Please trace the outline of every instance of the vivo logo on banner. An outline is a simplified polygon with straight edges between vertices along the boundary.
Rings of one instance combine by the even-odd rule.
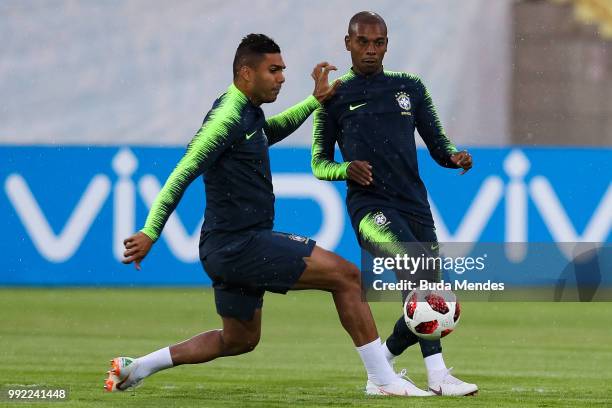
[[[523,180],[529,170],[530,163],[524,154],[518,149],[510,152],[502,164],[510,182],[505,186],[501,177],[494,175],[487,177],[481,185],[455,234],[451,234],[445,226],[443,218],[432,200],[430,203],[436,224],[439,240],[443,242],[478,242],[481,233],[502,199],[506,199],[505,242],[528,242],[528,232],[527,199],[532,198],[553,237],[556,242],[600,242],[605,240],[612,227],[612,183],[608,183],[608,187],[582,234],[578,234],[570,218],[564,209],[553,187],[546,177],[537,174],[527,185]]]
[[[118,261],[123,258],[123,240],[135,231],[136,193],[140,196],[150,208],[162,185],[156,176],[144,175],[136,184],[131,178],[138,166],[138,160],[129,148],[123,148],[113,158],[112,167],[118,177],[118,181],[112,186],[109,177],[103,174],[95,175],[83,193],[62,230],[58,234],[54,233],[43,210],[29,188],[27,181],[17,173],[10,174],[5,181],[5,191],[20,220],[39,253],[50,262],[63,263],[74,255],[112,190],[113,202],[113,254]],[[344,224],[342,214],[344,205],[339,195],[331,184],[323,182],[304,174],[274,174],[274,185],[276,197],[289,197],[314,200],[320,207],[323,214],[323,221],[318,233],[313,237],[324,247],[335,247],[342,236]],[[198,260],[197,253],[192,250],[198,246],[202,218],[194,231],[187,231],[176,212],[169,217],[161,237],[165,240],[174,256],[182,262],[194,262]]]
[[[147,259],[155,265],[144,274],[128,274],[121,263],[124,239],[143,225],[147,213],[163,182],[183,152],[182,148],[36,147],[2,147],[0,174],[4,193],[0,195],[0,214],[7,239],[0,241],[1,261],[0,284],[200,284],[209,282],[199,269],[192,266],[198,259],[197,249],[204,205],[202,182],[198,180],[188,190],[179,208],[171,216],[155,249]],[[601,149],[473,149],[476,167],[462,178],[453,171],[435,166],[424,149],[418,151],[421,173],[430,192],[430,202],[439,240],[445,242],[608,242],[612,228],[612,165],[609,160],[609,150]],[[277,204],[275,229],[311,236],[321,245],[355,261],[361,256],[345,209],[346,184],[318,181],[310,173],[310,151],[306,148],[273,148],[270,153]],[[520,262],[526,257],[527,246],[512,245],[508,260]],[[564,163],[567,156],[582,166],[568,169]],[[560,250],[570,259],[572,246],[559,245]]]
[[[607,189],[591,216],[582,234],[577,233],[572,221],[563,207],[553,187],[547,178],[541,175],[534,176],[528,184],[523,181],[530,168],[530,162],[521,150],[515,149],[508,154],[503,163],[503,168],[510,181],[505,185],[502,178],[496,175],[491,175],[485,178],[455,233],[451,234],[445,224],[443,217],[434,202],[430,199],[430,204],[436,225],[438,238],[442,242],[478,242],[481,234],[500,202],[505,199],[505,219],[504,242],[528,242],[528,229],[529,223],[527,207],[529,197],[534,202],[554,241],[559,243],[582,242],[601,242],[606,240],[612,227],[612,183],[608,182]],[[509,258],[520,262],[526,254],[519,252],[520,246],[511,246],[513,252],[508,254]],[[569,259],[572,255],[568,245],[559,246]]]

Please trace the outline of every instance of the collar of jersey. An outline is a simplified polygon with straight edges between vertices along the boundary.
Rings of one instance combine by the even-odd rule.
[[[375,79],[385,75],[384,67],[383,66],[380,72],[372,75],[367,75],[359,74],[353,70],[353,67],[351,67],[346,75],[349,76],[349,80],[352,77],[363,79]]]
[[[234,83],[231,83],[227,90],[227,94],[233,96],[237,98],[242,102],[246,103],[252,107],[257,108],[250,100],[241,90],[236,87]]]

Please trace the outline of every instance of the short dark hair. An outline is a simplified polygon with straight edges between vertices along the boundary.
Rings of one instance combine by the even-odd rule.
[[[264,54],[281,52],[280,47],[269,37],[263,34],[257,34],[251,33],[243,38],[236,51],[233,63],[233,72],[234,78],[236,78],[241,67],[245,65],[254,68],[260,63],[264,56]]]
[[[381,16],[374,12],[368,11],[363,11],[356,14],[350,19],[348,29],[348,34],[350,35],[355,32],[355,26],[358,24],[368,24],[379,25],[384,28],[385,33],[387,32],[387,28],[386,24],[384,20]]]

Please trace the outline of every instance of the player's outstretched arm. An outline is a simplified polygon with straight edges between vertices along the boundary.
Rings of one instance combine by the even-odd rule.
[[[338,79],[330,85],[328,81],[330,71],[336,70],[336,67],[326,62],[322,62],[316,65],[311,75],[315,83],[313,94],[301,102],[278,114],[267,119],[265,129],[269,145],[272,145],[282,140],[291,134],[300,127],[310,114],[333,95],[340,83]]]
[[[166,181],[163,187],[156,197],[149,211],[144,228],[124,241],[125,250],[123,263],[128,264],[134,262],[136,269],[140,270],[140,263],[150,250],[153,243],[159,238],[167,220],[178,204],[189,184],[203,171],[204,165],[208,160],[206,154],[199,154],[195,151],[203,149],[194,145],[197,135],[190,144],[186,152]]]
[[[241,108],[247,101],[246,97],[237,89],[230,87],[222,102],[208,114],[207,118],[188,146],[186,152],[168,178],[151,206],[143,230],[123,241],[126,248],[124,263],[136,262],[136,268],[140,270],[140,263],[149,251],[152,245],[159,237],[169,217],[176,207],[190,183],[209,168],[217,159],[238,137],[242,136],[240,129],[240,114]]]

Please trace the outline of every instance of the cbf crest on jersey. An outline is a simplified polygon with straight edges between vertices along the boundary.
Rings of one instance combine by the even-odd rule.
[[[399,106],[405,111],[409,113],[409,112],[411,108],[411,103],[409,95],[408,95],[404,92],[400,92],[395,95]],[[407,113],[403,112],[401,113],[405,114]]]
[[[382,226],[386,224],[387,223],[387,219],[385,215],[381,212],[378,212],[373,215],[373,217],[374,221],[377,226]]]

